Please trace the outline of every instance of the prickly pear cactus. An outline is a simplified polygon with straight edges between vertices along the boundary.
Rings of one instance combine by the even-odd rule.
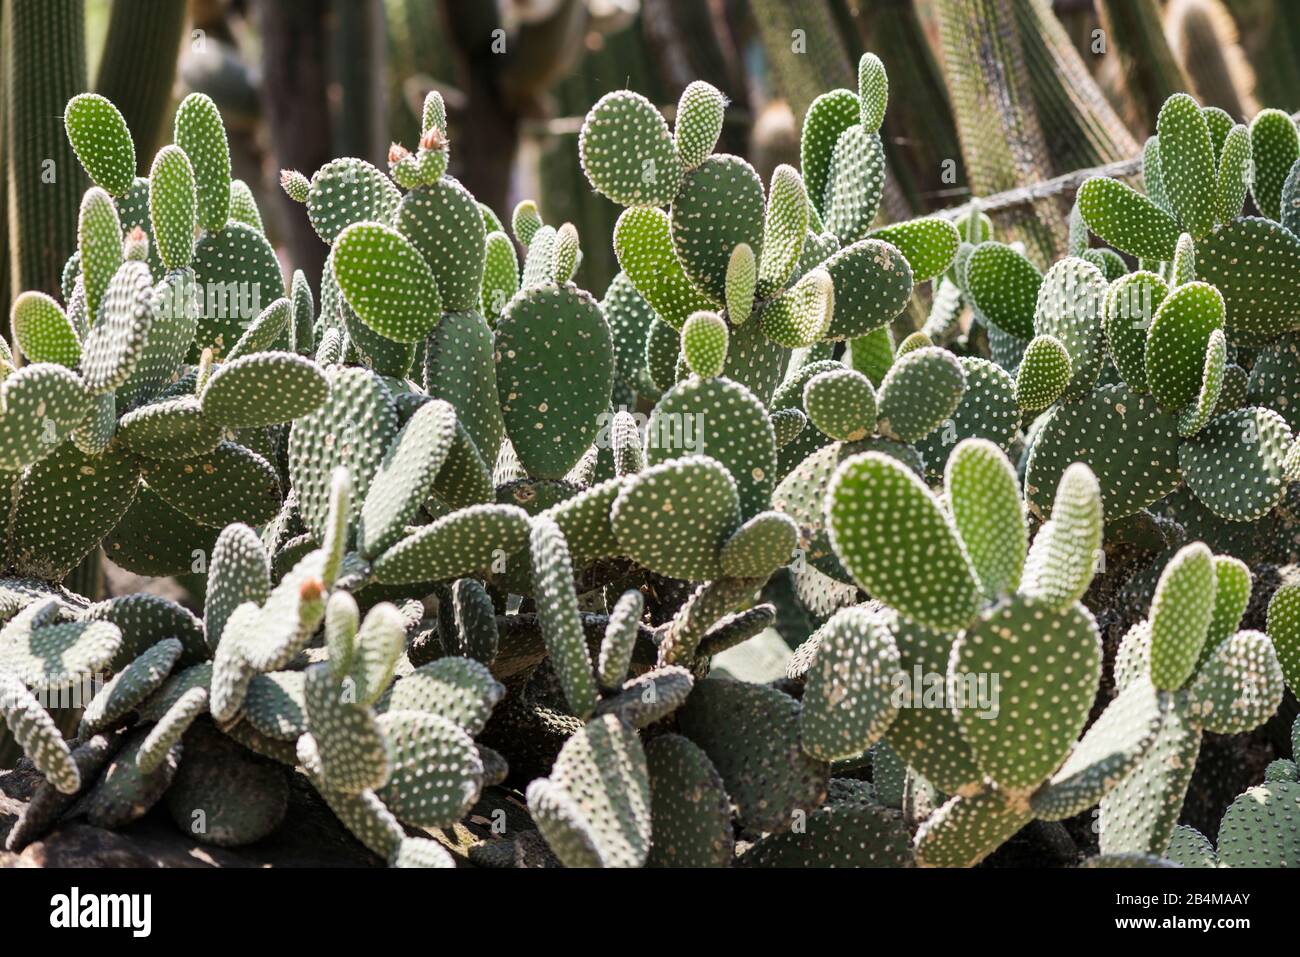
[[[1300,591],[1286,581],[1252,603],[1252,588],[1292,561],[1297,508],[1300,151],[1291,119],[1273,110],[1235,126],[1183,93],[1168,101],[1144,156],[1145,189],[1094,178],[1079,190],[1066,257],[1035,263],[978,211],[885,222],[887,66],[871,53],[859,62],[858,86],[817,96],[803,118],[797,159],[762,178],[745,158],[718,152],[728,97],[704,81],[687,86],[669,123],[652,101],[627,89],[605,94],[586,115],[575,148],[592,190],[623,208],[609,237],[546,220],[532,199],[500,217],[451,175],[446,103],[429,93],[417,143],[392,145],[386,169],[349,156],[280,179],[325,247],[321,276],[284,275],[248,186],[232,178],[230,148],[216,103],[192,94],[143,178],[122,113],[95,93],[67,104],[66,136],[90,179],[59,295],[22,291],[10,309],[13,348],[0,349],[0,474],[11,501],[0,534],[0,707],[10,739],[41,779],[6,843],[16,853],[72,818],[121,829],[159,805],[194,841],[252,846],[276,833],[306,787],[376,861],[399,867],[979,866],[1031,824],[1097,819],[1098,841],[1077,846],[1080,861],[1295,866],[1295,764],[1283,759],[1226,811],[1216,844],[1179,823],[1204,733],[1245,734],[1267,722],[1300,676]],[[182,578],[194,600],[77,592],[100,553],[128,573]],[[605,290],[583,289],[583,252],[609,241],[621,270]],[[79,696],[70,723],[50,693]]]

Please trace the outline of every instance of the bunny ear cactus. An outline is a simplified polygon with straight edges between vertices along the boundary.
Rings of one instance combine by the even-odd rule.
[[[842,610],[817,637],[804,694],[805,722],[818,729],[835,714],[834,728],[858,729],[842,750],[864,749],[881,737],[952,796],[923,822],[913,841],[917,863],[934,866],[973,865],[1035,817],[1064,818],[1094,803],[1135,766],[1155,739],[1162,712],[1151,679],[1116,700],[1080,739],[1101,677],[1101,645],[1094,617],[1079,601],[1091,582],[1102,539],[1102,494],[1094,474],[1077,464],[1062,477],[1051,522],[1040,528],[1030,547],[1017,479],[1005,454],[988,441],[966,440],[948,458],[943,505],[915,475],[891,457],[870,451],[847,459],[839,467],[826,494],[827,519],[835,552],[858,581],[889,608]],[[883,672],[870,683],[829,695],[821,685],[841,674],[873,672],[836,667],[848,634],[859,634],[856,647]],[[926,711],[915,688],[899,697],[900,682],[907,689],[913,668],[946,674],[947,710]],[[1003,707],[980,711],[973,692],[982,676],[997,675]],[[1032,702],[1051,698],[1052,708],[1042,712]]]

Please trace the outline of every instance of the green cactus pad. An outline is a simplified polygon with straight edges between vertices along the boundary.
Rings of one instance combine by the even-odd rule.
[[[217,529],[194,522],[146,486],[140,485],[134,500],[116,522],[104,543],[105,551],[117,565],[136,574],[152,576],[167,576],[193,573],[200,564],[201,557],[209,553],[218,533]]]
[[[11,470],[20,469],[53,454],[84,418],[90,406],[81,381],[76,374],[61,366],[49,363],[37,363],[25,366],[5,377],[0,388],[0,468]]]
[[[483,278],[480,302],[484,315],[492,320],[496,319],[519,288],[520,282],[519,266],[514,247],[508,236],[503,232],[492,232],[485,237],[483,256]]]
[[[673,140],[683,168],[687,170],[694,169],[710,155],[716,145],[722,128],[727,100],[722,93],[710,84],[697,80],[688,84],[683,90],[678,102],[675,117]]]
[[[511,222],[511,231],[519,243],[527,248],[532,242],[537,230],[544,224],[536,203],[532,200],[526,199],[519,202],[512,211]]]
[[[1293,165],[1284,183],[1280,204],[1281,222],[1286,229],[1294,234],[1300,235],[1300,171],[1300,167]]]
[[[663,462],[625,480],[612,507],[611,520],[613,531],[630,557],[661,575],[691,580],[706,580],[719,576],[721,548],[741,521],[737,486],[730,474],[716,459],[694,455]]]
[[[251,428],[293,421],[314,412],[325,402],[329,394],[328,378],[318,366],[307,358],[290,353],[275,351],[242,356],[218,367],[205,383],[200,397],[202,414],[205,421],[224,428]]]
[[[900,250],[907,259],[917,282],[935,279],[947,270],[956,256],[960,240],[957,228],[947,220],[934,217],[924,217],[873,230],[869,237],[890,243]]]
[[[322,240],[332,245],[342,232],[352,224],[367,222],[391,225],[403,196],[388,177],[375,167],[363,160],[355,158],[340,158],[328,163],[314,174],[306,199],[307,210],[313,227]]]
[[[145,815],[162,797],[174,779],[182,751],[182,744],[176,742],[148,774],[141,771],[138,758],[147,736],[143,728],[134,731],[123,747],[110,761],[94,785],[81,799],[77,806],[91,826],[108,829],[121,828]]]
[[[1202,282],[1188,282],[1172,290],[1162,301],[1153,318],[1147,332],[1146,355],[1147,382],[1159,406],[1167,410],[1178,410],[1195,400],[1200,390],[1207,346],[1212,332],[1223,327],[1225,311],[1222,297],[1214,287]]]
[[[143,352],[157,309],[148,265],[137,260],[122,264],[107,287],[101,307],[99,320],[91,329],[83,345],[81,365],[87,390],[93,395],[113,390],[128,380]]]
[[[1059,766],[1085,724],[1095,696],[1101,669],[1101,644],[1093,617],[1081,604],[1059,610],[1027,596],[1016,596],[984,614],[978,623],[958,637],[949,669],[950,688],[968,686],[980,676],[998,675],[1001,706],[993,709],[972,695],[970,700],[953,706],[961,734],[982,769],[1005,791],[1020,794],[1035,787]]]
[[[36,363],[48,362],[75,369],[79,363],[81,352],[81,343],[75,327],[55,300],[43,293],[30,291],[20,294],[13,302],[10,313],[11,329],[15,344],[30,361]]]
[[[317,744],[323,780],[330,789],[352,794],[385,785],[399,753],[390,743],[368,708],[347,700],[344,686],[335,679],[326,664],[316,664],[307,669],[304,691],[309,729]]]
[[[1038,817],[1048,820],[1061,820],[1083,812],[1095,804],[1134,767],[1154,740],[1162,720],[1162,707],[1159,695],[1146,676],[1141,676],[1117,695],[1089,728],[1048,782],[1031,797],[1030,806]]]
[[[886,162],[882,143],[879,135],[857,124],[841,133],[832,152],[821,210],[826,229],[846,243],[855,242],[866,235],[878,211],[883,191]]]
[[[658,318],[675,330],[679,329],[689,315],[696,311],[713,309],[717,305],[692,283],[675,254],[668,215],[658,208],[637,206],[623,211],[615,225],[613,243],[620,266],[636,290],[653,309]]]
[[[876,392],[867,376],[850,369],[833,369],[816,374],[804,385],[803,402],[808,418],[816,428],[832,439],[846,441],[859,440],[874,432],[877,414]]]
[[[555,521],[567,540],[575,566],[580,568],[597,559],[617,556],[623,552],[611,526],[610,511],[622,485],[620,479],[612,479],[587,488],[546,509],[543,513]]]
[[[1157,124],[1162,185],[1174,213],[1194,238],[1202,238],[1212,230],[1215,224],[1214,194],[1215,172],[1215,153],[1206,119],[1196,101],[1186,94],[1173,94],[1160,108]]]
[[[1112,284],[1106,295],[1104,328],[1111,356],[1121,376],[1131,389],[1144,392],[1148,390],[1146,355],[1148,333],[1153,319],[1170,291],[1164,279],[1154,273],[1139,271],[1126,276]]]
[[[654,310],[632,284],[626,273],[619,272],[611,282],[601,303],[601,309],[610,327],[614,346],[616,377],[631,386],[638,394],[656,398],[658,391],[650,376],[646,360],[647,337],[651,325],[657,321]]]
[[[762,256],[758,268],[756,290],[759,298],[766,298],[786,284],[794,275],[802,254],[808,229],[809,207],[804,184],[797,171],[782,163],[771,173],[762,243]],[[725,300],[730,313],[733,297],[742,300],[742,309],[733,320],[738,324],[743,322],[748,312],[743,303],[743,296],[733,296],[729,281]],[[728,278],[735,267],[736,251],[732,250]]]
[[[1249,132],[1244,125],[1236,124],[1227,135],[1220,156],[1216,184],[1216,215],[1219,223],[1228,223],[1241,215],[1250,182],[1251,144]]]
[[[418,711],[391,711],[379,717],[378,724],[391,752],[391,777],[376,794],[399,819],[413,826],[434,828],[451,826],[461,819],[477,799],[482,787],[483,765],[469,735],[453,722],[436,714]]]
[[[1097,568],[1102,545],[1103,511],[1101,492],[1096,478],[1086,465],[1078,462],[1066,469],[1058,485],[1050,519],[1040,527],[1026,562],[1022,591],[1050,607],[1062,611],[1081,599],[1087,591]]]
[[[266,598],[271,588],[271,572],[269,559],[256,533],[246,525],[237,523],[226,526],[218,536],[211,553],[204,610],[205,628],[208,647],[215,651],[223,633],[226,623],[237,607],[247,602],[262,603]]]
[[[385,337],[401,342],[414,342],[426,335],[438,321],[442,306],[439,287],[434,274],[417,247],[401,233],[380,223],[353,223],[338,234],[331,257],[334,274],[344,298],[368,326]]]
[[[1159,689],[1177,690],[1192,674],[1200,655],[1214,610],[1215,564],[1209,548],[1198,542],[1181,549],[1165,567],[1156,588],[1150,616],[1151,636],[1150,663],[1152,680]]]
[[[93,182],[115,196],[124,195],[132,185],[136,165],[134,145],[125,120],[116,107],[104,97],[93,93],[83,93],[72,98],[66,106],[63,119],[66,133],[76,155]]]
[[[398,540],[432,490],[435,477],[448,455],[455,440],[456,414],[449,404],[440,400],[433,400],[422,405],[397,434],[376,471],[361,511],[357,546],[364,557],[374,558]]]
[[[1015,398],[1015,382],[1007,372],[993,362],[979,358],[963,356],[958,359],[965,376],[966,388],[956,409],[941,425],[915,445],[924,460],[927,477],[933,478],[941,475],[950,452],[958,442],[968,438],[986,439],[1004,450],[1010,448],[1018,433],[1020,413]]]
[[[123,450],[110,450],[99,456],[89,457],[69,443],[28,469],[13,490],[14,513],[9,530],[11,563],[22,574],[55,581],[63,579],[122,520],[137,493],[137,462]]]
[[[472,195],[457,181],[445,177],[435,183],[411,191],[403,197],[396,214],[396,227],[423,256],[433,273],[444,311],[474,310],[479,306],[484,275],[484,252],[486,236],[483,218]]]
[[[1189,717],[1201,727],[1219,734],[1235,734],[1249,731],[1261,725],[1275,713],[1283,701],[1284,677],[1272,643],[1264,633],[1256,631],[1240,631],[1220,644],[1198,672],[1195,680],[1189,688],[1187,705]]]
[[[1040,514],[1047,514],[1058,483],[1066,468],[1075,461],[1083,461],[1094,473],[1102,490],[1104,514],[1110,522],[1144,509],[1179,486],[1179,448],[1175,418],[1158,410],[1151,396],[1136,395],[1123,385],[1108,385],[1097,388],[1091,395],[1077,402],[1060,405],[1050,415],[1033,442],[1024,483],[1027,501]]]
[[[389,696],[381,701],[381,707],[389,711],[413,710],[435,714],[453,722],[470,735],[476,735],[482,730],[493,710],[505,694],[505,687],[492,676],[486,665],[464,657],[445,657],[431,662],[398,679]]]
[[[614,374],[614,348],[609,328],[594,298],[571,285],[542,287],[519,293],[509,306],[496,328],[497,383],[506,430],[523,467],[533,478],[558,478],[564,475],[590,446],[598,428],[598,416],[608,409]]]
[[[1032,814],[1025,805],[1010,800],[998,790],[986,790],[970,796],[961,795],[951,798],[922,824],[916,835],[914,844],[916,864],[925,867],[973,867],[1030,821]]]
[[[1091,264],[1083,260],[1071,258],[1059,261],[1045,274],[1039,292],[1034,326],[1036,333],[1052,335],[1065,347],[1070,356],[1072,375],[1064,395],[1068,398],[1078,398],[1086,395],[1097,380],[1105,359],[1102,320],[1106,283],[1105,277]]]
[[[1281,199],[1284,182],[1291,168],[1300,156],[1300,138],[1295,123],[1287,113],[1276,109],[1264,109],[1256,115],[1250,124],[1249,139],[1253,173],[1251,180],[1251,193],[1256,206],[1265,217],[1276,222],[1281,220]]]
[[[1294,868],[1300,861],[1300,843],[1296,838],[1297,817],[1296,804],[1300,797],[1300,784],[1287,781],[1270,781],[1248,790],[1236,798],[1224,814],[1218,834],[1218,866],[1230,868]]]
[[[841,249],[824,262],[824,267],[831,277],[834,285],[836,308],[826,337],[832,339],[849,339],[864,335],[886,324],[903,311],[913,288],[913,275],[907,260],[895,246],[875,239],[863,239]]]
[[[602,688],[618,688],[626,676],[630,665],[644,605],[644,598],[641,592],[633,589],[623,593],[616,602],[610,613],[600,647],[596,669],[597,680]]]
[[[183,100],[177,109],[174,127],[174,139],[192,163],[198,198],[198,223],[204,230],[212,232],[221,230],[231,217],[231,159],[224,126],[217,106],[206,94],[192,93]]]
[[[1205,353],[1199,388],[1195,401],[1179,412],[1179,435],[1187,437],[1197,434],[1214,416],[1223,387],[1227,352],[1226,339],[1221,329],[1216,329],[1211,332]]]
[[[541,833],[566,866],[638,867],[644,863],[650,848],[651,798],[646,756],[634,731],[612,714],[591,720],[564,743],[548,778],[535,780],[527,790],[528,806]],[[574,845],[585,850],[574,854]]]
[[[372,852],[383,858],[398,855],[402,843],[407,839],[401,823],[377,796],[369,789],[353,794],[332,789],[326,783],[319,746],[312,735],[306,734],[299,738],[296,749],[298,759],[326,803],[343,824]]]
[[[842,133],[860,122],[861,106],[859,96],[846,89],[836,89],[818,96],[805,113],[800,141],[800,165],[813,205],[818,212],[824,215],[826,211],[823,201],[830,172],[833,151]]]
[[[292,305],[287,297],[280,297],[261,310],[247,326],[234,345],[223,354],[227,361],[272,349],[279,345],[287,343],[292,321]]]
[[[746,243],[762,258],[765,199],[762,183],[757,174],[744,159],[720,153],[710,157],[687,174],[673,203],[671,217],[671,235],[674,249],[682,267],[693,283],[719,303],[725,302],[727,269],[733,249],[740,243]]]
[[[1077,196],[1078,207],[1089,228],[1104,241],[1117,249],[1136,257],[1158,261],[1172,260],[1175,246],[1181,231],[1178,220],[1160,205],[1120,181],[1106,177],[1094,177],[1082,183]],[[1211,171],[1209,182],[1215,179]]]
[[[740,867],[815,868],[898,868],[910,866],[912,859],[909,835],[901,813],[873,804],[848,802],[812,812],[799,830],[768,835],[756,842],[738,861]]]
[[[925,347],[908,352],[894,363],[881,384],[877,409],[877,428],[881,434],[905,442],[915,442],[925,437],[953,414],[960,403],[966,387],[965,374],[961,363],[948,351],[935,347]]]
[[[923,482],[898,461],[879,452],[868,452],[844,461],[831,479],[826,498],[826,515],[834,551],[853,576],[867,591],[919,623],[939,629],[961,628],[973,618],[979,603],[979,583],[948,517]],[[913,570],[923,565],[928,573],[918,579]]]
[[[524,263],[521,285],[522,289],[526,290],[549,285],[556,283],[555,268],[555,251],[557,231],[548,224],[539,227],[530,242]]]
[[[758,279],[757,264],[752,248],[746,243],[740,243],[732,251],[728,264],[725,285],[726,290],[725,303],[727,314],[731,322],[738,326],[743,324],[751,316]],[[769,243],[776,243],[776,239],[769,239]]]
[[[721,374],[725,364],[729,336],[727,324],[717,313],[701,311],[691,315],[682,328],[682,353],[688,366],[693,373],[703,378],[715,378]]]
[[[13,738],[54,788],[62,794],[74,794],[81,789],[81,774],[69,748],[55,722],[17,676],[0,669],[0,711]]]
[[[984,324],[1019,338],[1030,339],[1034,334],[1034,314],[1043,278],[1036,267],[1023,255],[1011,247],[1000,243],[990,241],[982,243],[971,252],[965,268],[965,287],[975,314]]]
[[[651,798],[652,841],[648,861],[651,867],[729,867],[735,854],[731,804],[721,777],[704,752],[688,739],[676,734],[665,734],[648,742],[645,747]]]
[[[269,522],[278,511],[282,497],[278,474],[273,466],[258,454],[227,440],[205,455],[187,460],[152,460],[144,464],[144,476],[150,487],[172,505],[198,523],[222,527],[237,520],[259,525]]]
[[[693,687],[694,679],[688,669],[675,665],[666,665],[644,673],[626,682],[618,693],[604,697],[596,707],[596,715],[614,714],[634,729],[643,729],[668,717],[684,703]]]
[[[519,549],[527,540],[529,521],[527,513],[517,507],[508,505],[474,505],[451,513],[415,531],[380,555],[373,563],[373,572],[379,583],[400,584],[452,579],[480,572]]]
[[[762,402],[741,384],[724,379],[702,379],[694,378],[680,383],[667,392],[656,405],[647,424],[647,463],[652,466],[692,455],[707,455],[725,467],[734,481],[743,517],[751,516],[769,505],[776,472],[775,436]]]
[[[258,732],[276,740],[295,741],[306,729],[305,676],[303,672],[283,671],[256,675],[250,682],[242,707],[242,715]]]
[[[773,410],[770,416],[774,431],[778,450],[790,444],[804,431],[808,424],[808,417],[799,407]]]
[[[529,548],[542,635],[552,664],[572,713],[585,720],[594,710],[598,692],[578,611],[578,601],[573,586],[573,564],[563,534],[552,519],[539,517],[533,520],[529,536]]]
[[[1072,376],[1071,360],[1068,352],[1058,339],[1049,335],[1040,335],[1031,340],[1022,358],[1015,380],[1015,393],[1017,404],[1028,412],[1038,412],[1048,408],[1062,395]]]
[[[347,469],[353,494],[349,511],[350,523],[359,518],[362,505],[385,453],[398,431],[397,413],[387,389],[379,378],[367,370],[352,368],[328,370],[329,400],[310,415],[295,420],[290,436],[288,459],[289,473],[305,526],[322,541],[327,525],[332,472],[341,465]]]
[[[819,760],[830,762],[857,756],[880,740],[899,711],[893,685],[901,661],[891,634],[867,608],[856,607],[841,610],[820,629],[816,658],[807,674],[800,720],[801,740],[804,750]]]
[[[827,332],[834,314],[834,282],[824,269],[816,268],[807,273],[790,289],[770,301],[760,310],[759,323],[764,336],[773,343],[792,349],[806,348],[821,339]]]
[[[1014,469],[1000,448],[987,440],[967,438],[957,446],[947,460],[944,481],[953,522],[985,597],[994,599],[1014,591],[1020,582],[1027,546],[1027,537],[1019,488]]]
[[[1223,295],[1226,308],[1225,330],[1230,342],[1270,339],[1300,325],[1300,239],[1275,223],[1261,218],[1245,217],[1227,224],[1198,243],[1198,270],[1201,279],[1216,286]]]
[[[597,192],[623,206],[663,206],[673,202],[682,180],[683,163],[666,122],[652,103],[641,94],[628,90],[617,90],[606,94],[594,104],[584,119],[578,143],[580,161],[588,179]]]
[[[179,639],[169,638],[161,641],[144,652],[110,680],[89,703],[83,713],[77,734],[87,737],[111,727],[153,693],[166,679],[181,656],[183,647]]]
[[[1179,461],[1184,478],[1192,492],[1217,515],[1230,521],[1253,521],[1268,513],[1282,498],[1285,488],[1285,460],[1292,443],[1292,433],[1284,419],[1271,409],[1249,407],[1217,416],[1179,448]]]
[[[194,171],[186,154],[177,146],[168,146],[159,151],[151,167],[149,201],[154,243],[164,266],[169,269],[188,266],[193,257],[198,199],[195,186]]]
[[[779,567],[789,562],[798,541],[798,528],[791,519],[781,512],[764,511],[753,516],[732,534],[723,546],[719,555],[723,574],[730,578],[756,578],[765,579]]]
[[[798,702],[773,688],[721,678],[708,678],[697,683],[684,708],[677,713],[680,731],[704,751],[725,783],[726,791],[735,803],[741,825],[753,831],[783,831],[793,826],[797,811],[810,812],[822,803],[829,778],[829,766],[804,752],[800,744],[801,707]]]
[[[263,235],[249,226],[232,222],[218,232],[203,234],[196,247],[193,267],[199,289],[204,292],[204,309],[191,353],[191,361],[196,362],[202,349],[211,347],[218,358],[222,356],[237,343],[250,323],[261,311],[263,303],[269,304],[285,295],[284,281],[274,249]]]
[[[183,643],[180,664],[187,667],[207,658],[209,653],[204,641],[203,624],[190,610],[161,596],[139,593],[105,600],[88,607],[78,616],[85,620],[107,620],[118,626],[123,635],[123,644],[110,669],[119,672],[152,646],[173,636]]]
[[[245,181],[240,179],[234,179],[231,183],[231,193],[229,217],[231,221],[241,222],[254,228],[261,232],[265,232],[261,214],[251,189]]]
[[[33,603],[9,620],[0,631],[0,672],[6,672],[30,687],[53,691],[72,686],[88,676],[103,672],[113,660],[123,641],[118,626],[108,621],[85,621],[57,622],[58,605],[52,598]]]
[[[564,223],[556,232],[553,270],[554,280],[558,283],[571,282],[577,269],[581,254],[579,235],[572,223]]]

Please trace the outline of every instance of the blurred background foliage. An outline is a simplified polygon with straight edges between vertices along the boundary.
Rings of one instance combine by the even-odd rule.
[[[0,197],[0,297],[6,305],[19,288],[55,289],[64,259],[75,247],[76,207],[85,185],[63,139],[60,110],[71,94],[91,88],[111,98],[129,119],[142,165],[168,138],[173,104],[192,90],[206,92],[219,104],[230,132],[235,175],[250,183],[284,263],[318,277],[326,249],[277,185],[280,167],[311,173],[337,154],[359,156],[383,166],[390,141],[415,146],[419,106],[428,89],[440,89],[450,109],[452,172],[504,217],[520,198],[536,197],[548,222],[572,221],[585,239],[580,284],[601,293],[617,268],[608,240],[618,209],[590,190],[578,166],[576,139],[583,115],[600,94],[626,85],[671,111],[682,88],[695,77],[710,81],[732,99],[720,149],[747,155],[765,179],[779,162],[797,162],[801,117],[816,94],[855,83],[853,65],[866,49],[879,53],[889,68],[892,104],[884,132],[891,171],[882,217],[900,219],[1025,186],[1072,170],[1129,159],[1139,152],[1163,97],[1182,88],[1244,120],[1260,106],[1300,109],[1300,21],[1290,0],[348,0],[0,0],[0,159],[7,185]],[[1044,259],[1060,248],[1065,210],[1050,198],[1006,210],[1003,225]]]

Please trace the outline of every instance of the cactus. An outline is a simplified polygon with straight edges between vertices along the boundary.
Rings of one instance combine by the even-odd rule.
[[[1203,732],[1241,734],[1266,722],[1300,672],[1300,602],[1292,585],[1274,589],[1265,632],[1255,629],[1264,563],[1293,535],[1295,452],[1293,131],[1269,113],[1247,127],[1173,97],[1148,154],[1148,195],[1099,179],[1081,191],[1067,256],[1041,269],[981,215],[878,224],[889,82],[881,59],[863,57],[857,87],[816,97],[805,120],[799,166],[777,165],[766,185],[743,158],[715,153],[727,98],[707,83],[688,87],[671,127],[647,101],[621,90],[598,99],[579,134],[579,160],[594,189],[624,208],[609,238],[621,270],[600,297],[578,286],[584,255],[605,240],[521,202],[505,223],[449,175],[445,103],[431,94],[417,146],[393,149],[388,171],[347,156],[283,182],[326,248],[318,305],[302,272],[286,281],[245,192],[231,179],[225,133],[210,100],[183,100],[173,134],[138,179],[117,110],[104,98],[78,98],[65,115],[69,137],[93,182],[78,218],[80,244],[54,291],[27,290],[10,310],[18,356],[0,354],[0,467],[12,504],[0,541],[0,710],[42,780],[8,841],[16,849],[49,833],[73,801],[94,827],[125,827],[159,804],[184,828],[195,809],[210,809],[207,844],[257,843],[296,811],[286,783],[293,768],[377,861],[395,866],[974,866],[1017,836],[1100,807],[1102,866],[1180,860],[1293,861],[1247,813],[1251,800],[1285,823],[1295,768],[1277,763],[1260,791],[1229,809],[1216,847],[1176,827]],[[73,567],[97,549],[138,574],[200,576],[203,614],[151,594],[92,601],[71,591]],[[774,625],[792,644],[784,678],[765,684],[727,676],[721,666]],[[468,835],[508,789],[525,829],[442,845],[407,828]],[[102,677],[67,739],[40,695]],[[926,328],[895,337],[894,323],[924,282],[936,293]],[[1128,628],[1113,666],[1102,655],[1102,631]],[[1247,194],[1282,221],[1241,216]]]

